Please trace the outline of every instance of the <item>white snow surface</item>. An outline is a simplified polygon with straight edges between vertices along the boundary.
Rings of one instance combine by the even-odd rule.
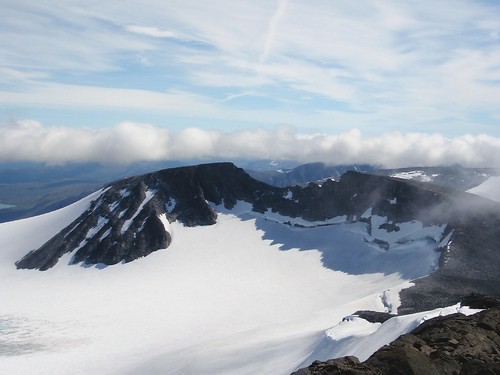
[[[433,178],[431,177],[436,177],[440,175],[436,174],[433,174],[429,177],[424,171],[420,170],[416,170],[414,171],[401,172],[395,173],[390,175],[390,177],[394,177],[402,179],[415,179],[422,182],[432,182]]]
[[[365,361],[376,351],[382,346],[390,343],[402,335],[411,331],[427,320],[440,316],[444,316],[456,313],[461,313],[467,315],[471,315],[480,311],[479,309],[472,309],[466,306],[462,307],[458,304],[453,306],[402,316],[397,316],[390,319],[383,323],[371,323],[365,320],[355,316],[349,317],[330,329],[325,331],[321,344],[317,345],[310,358],[304,361],[300,367],[305,367],[311,364],[315,360],[319,359],[325,361],[328,359],[342,357],[348,355],[355,355],[361,361]]]
[[[468,190],[468,192],[477,195],[499,202],[500,202],[500,176],[493,176],[488,178],[485,182],[473,188]]]
[[[124,234],[129,228],[133,221],[140,213],[144,207],[154,196],[154,191],[148,190],[147,190],[145,194],[145,198],[144,199],[140,205],[137,210],[131,218],[125,221],[121,229],[121,234]]]
[[[171,196],[165,206],[166,207],[166,211],[170,214],[175,210],[177,204],[176,200],[172,197]]]
[[[292,200],[293,196],[293,192],[289,190],[287,190],[283,197],[288,200]]]
[[[439,255],[433,243],[419,241],[423,234],[436,236],[443,228],[423,228],[414,222],[401,230],[408,240],[403,251],[383,251],[373,248],[367,240],[367,224],[342,222],[343,217],[330,221],[328,225],[300,227],[285,224],[290,218],[253,213],[248,204],[240,203],[230,212],[219,206],[217,224],[210,226],[188,228],[177,222],[169,223],[164,214],[160,218],[172,236],[171,246],[130,263],[102,268],[68,264],[71,255],[66,255],[48,271],[16,270],[14,263],[31,250],[39,247],[77,217],[99,196],[99,192],[72,205],[49,214],[0,225],[0,374],[13,374],[288,374],[306,362],[321,357],[325,347],[332,354],[330,343],[325,343],[325,331],[341,322],[343,317],[359,310],[395,311],[398,303],[398,291],[411,285],[410,280],[426,275],[434,269]],[[342,337],[367,337],[377,328],[361,322],[352,332],[346,328]]]

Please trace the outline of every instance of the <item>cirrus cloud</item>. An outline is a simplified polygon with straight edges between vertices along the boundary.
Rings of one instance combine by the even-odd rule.
[[[316,0],[306,2],[256,0],[252,2],[181,0],[137,0],[96,2],[66,1],[55,7],[49,2],[36,2],[29,0],[3,1],[0,55],[0,107],[5,113],[21,110],[29,117],[50,123],[56,123],[61,111],[65,111],[65,125],[81,125],[81,109],[85,108],[86,123],[106,127],[123,120],[157,122],[150,112],[154,111],[170,125],[177,120],[190,127],[195,116],[195,125],[205,129],[215,127],[225,131],[247,128],[251,123],[260,128],[283,123],[293,124],[301,132],[319,131],[334,134],[356,127],[366,134],[384,134],[396,129],[405,132],[440,132],[447,136],[484,133],[499,136],[500,59],[500,4],[494,1],[444,0],[431,5],[427,2],[377,2],[366,0],[343,2]]]

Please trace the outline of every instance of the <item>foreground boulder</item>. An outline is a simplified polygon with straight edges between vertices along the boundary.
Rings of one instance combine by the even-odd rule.
[[[389,345],[384,346],[373,354],[369,359],[362,363],[355,357],[346,357],[329,360],[325,362],[316,361],[306,368],[295,371],[293,375],[376,374],[413,374],[417,375],[448,374],[500,374],[500,307],[494,307],[471,316],[457,314],[431,319],[425,322],[413,331],[400,337]]]

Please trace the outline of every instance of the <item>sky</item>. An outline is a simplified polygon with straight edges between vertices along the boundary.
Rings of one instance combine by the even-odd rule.
[[[290,159],[336,163],[377,163],[387,166],[459,164],[466,166],[500,166],[500,2],[495,0],[386,1],[298,0],[209,1],[189,0],[64,1],[0,0],[0,162],[34,160],[52,163],[75,161],[106,161],[124,163],[139,160],[217,158]]]

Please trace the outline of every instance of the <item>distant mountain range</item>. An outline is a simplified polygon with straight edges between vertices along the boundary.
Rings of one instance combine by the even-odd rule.
[[[348,171],[354,171],[373,174],[431,183],[452,188],[458,190],[465,191],[479,185],[484,182],[490,177],[500,175],[500,169],[496,168],[465,168],[458,165],[446,167],[412,167],[393,169],[381,169],[378,167],[370,165],[330,165],[318,162],[319,163],[308,163],[297,166],[293,168],[262,171],[257,171],[246,169],[251,176],[272,185],[284,187],[289,185],[306,184],[310,182],[319,182],[329,179],[337,179]]]
[[[196,164],[194,161],[170,161],[168,162],[151,162],[137,163],[125,166],[102,165],[97,163],[73,164],[49,166],[32,163],[0,165],[0,222],[4,222],[46,213],[65,206],[97,190],[106,184],[124,177],[146,173],[161,169]],[[294,185],[305,185],[311,182],[320,183],[328,179],[339,179],[341,175],[348,171],[356,171],[433,183],[464,191],[475,187],[486,181],[490,177],[500,175],[500,170],[493,168],[464,168],[458,165],[450,167],[413,167],[397,169],[381,169],[375,166],[365,165],[330,165],[323,163],[307,163],[303,164],[293,161],[242,161],[235,163],[256,179],[274,186],[283,187]]]
[[[346,171],[369,172],[374,171],[374,167],[369,165],[343,165],[333,166],[318,162],[316,163],[308,163],[297,166],[293,168],[283,169],[285,168],[263,171],[257,171],[246,168],[246,172],[256,179],[267,183],[274,186],[284,187],[294,185],[302,185],[311,182],[318,182],[327,179],[339,179]]]

